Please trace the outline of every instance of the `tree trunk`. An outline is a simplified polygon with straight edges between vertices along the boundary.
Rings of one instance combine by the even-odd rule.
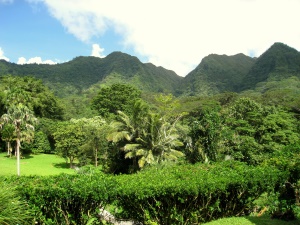
[[[17,121],[17,133],[16,146],[17,162],[17,175],[20,176],[20,147],[21,131],[21,127],[20,129],[21,124],[20,121]]]
[[[97,159],[98,155],[98,149],[96,147],[95,152],[95,167],[99,166],[98,165]]]
[[[18,137],[16,141],[17,142],[16,147],[17,161],[17,175],[20,176],[20,140]]]
[[[7,156],[8,154],[10,158],[12,153],[10,142],[9,140],[7,143]]]
[[[73,157],[70,156],[69,160],[70,158],[70,168],[73,168]]]

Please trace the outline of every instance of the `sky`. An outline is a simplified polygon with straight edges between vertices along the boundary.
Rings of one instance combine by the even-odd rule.
[[[115,51],[120,51],[137,57],[143,62],[150,62],[154,64],[176,72],[179,76],[185,76],[194,69],[201,62],[202,58],[210,54],[233,55],[240,53],[253,57],[258,57],[272,45],[276,42],[281,42],[300,51],[300,0],[150,0],[0,0],[0,59],[19,64],[34,63],[46,63],[51,64],[67,62],[78,56],[93,56],[102,58]]]

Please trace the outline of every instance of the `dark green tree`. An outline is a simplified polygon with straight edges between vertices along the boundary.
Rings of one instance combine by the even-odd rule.
[[[240,98],[230,107],[225,110],[223,115],[225,119],[225,123],[223,135],[224,144],[227,148],[225,153],[235,159],[246,162],[250,164],[258,164],[269,158],[272,153],[281,149],[285,146],[296,142],[299,138],[299,134],[297,130],[297,120],[289,113],[280,108],[272,106],[264,106],[248,98]]]
[[[131,114],[133,106],[136,101],[141,98],[141,91],[130,85],[126,84],[113,84],[113,85],[106,87],[101,88],[96,97],[93,98],[92,103],[92,107],[97,110],[100,116],[107,117],[112,114],[117,114],[117,111],[122,111],[128,114]]]
[[[6,109],[16,104],[21,103],[34,112],[35,117],[45,117],[53,119],[63,119],[63,108],[60,103],[58,99],[41,81],[31,77],[5,76],[1,78],[0,92],[2,93],[2,103]]]
[[[189,125],[190,128],[189,135],[191,138],[191,142],[189,147],[188,147],[186,155],[188,160],[193,163],[199,162],[203,162],[216,161],[220,158],[221,145],[220,147],[222,129],[223,125],[222,124],[222,120],[220,116],[220,112],[216,109],[212,108],[209,110],[204,110],[200,112],[198,118],[192,121]]]

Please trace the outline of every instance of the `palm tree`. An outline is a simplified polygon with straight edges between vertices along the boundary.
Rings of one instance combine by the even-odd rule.
[[[172,124],[165,120],[166,119],[157,114],[149,114],[144,122],[144,126],[139,134],[139,136],[135,139],[135,143],[129,143],[124,146],[124,150],[126,153],[125,157],[130,158],[134,157],[138,157],[138,164],[141,169],[146,164],[157,164],[161,163],[165,161],[177,161],[179,158],[185,156],[182,152],[175,149],[184,145],[179,139],[178,131],[176,128],[176,121]]]
[[[184,154],[175,148],[182,146],[184,144],[179,139],[178,131],[176,127],[179,117],[172,123],[169,122],[158,114],[150,113],[149,111],[141,110],[139,115],[138,110],[133,111],[137,113],[133,116],[129,116],[124,113],[119,111],[119,121],[114,121],[111,125],[113,132],[109,135],[108,139],[114,142],[125,141],[122,150],[125,151],[125,158],[130,158],[138,161],[139,168],[144,167],[147,163],[148,165],[160,163],[166,161],[175,161],[184,156]],[[143,109],[142,105],[134,105],[138,108]]]
[[[13,124],[15,128],[16,136],[16,143],[17,165],[17,173],[19,177],[20,175],[20,154],[21,140],[24,140],[24,138],[28,139],[28,138],[33,136],[34,126],[32,126],[36,123],[37,119],[34,116],[32,112],[24,105],[20,102],[19,104],[11,106],[12,107],[8,108],[7,113],[2,115],[1,120],[1,128],[2,128],[4,124]]]

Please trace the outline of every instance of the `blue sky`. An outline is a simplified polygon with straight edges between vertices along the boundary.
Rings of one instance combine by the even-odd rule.
[[[9,61],[17,63],[20,57],[24,57],[28,60],[35,57],[41,57],[42,61],[51,60],[56,63],[59,63],[71,60],[77,56],[89,56],[92,52],[93,44],[100,42],[106,47],[101,53],[102,57],[114,51],[123,51],[129,54],[134,54],[130,49],[125,49],[120,43],[120,37],[110,30],[100,37],[92,37],[91,40],[84,42],[80,40],[72,34],[56,19],[49,14],[47,7],[43,4],[31,4],[23,0],[17,0],[13,2],[7,2],[0,4],[0,47],[4,53],[5,57],[9,58]]]
[[[91,56],[104,57],[114,51],[121,51],[136,56],[143,62],[150,62],[174,71],[183,77],[200,63],[202,58],[212,53],[232,55],[242,53],[251,56],[259,56],[275,42],[282,42],[300,51],[300,31],[299,27],[300,15],[300,0],[180,0],[176,1],[170,0],[79,0],[0,0],[0,58],[15,63],[60,63],[68,61],[78,56]]]

